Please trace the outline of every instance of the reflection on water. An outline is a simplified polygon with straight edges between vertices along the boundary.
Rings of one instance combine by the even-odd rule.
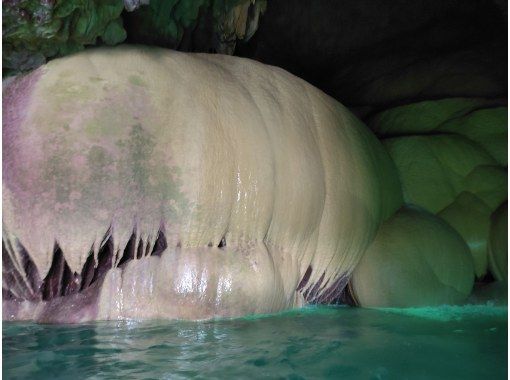
[[[120,378],[124,379],[235,378],[285,378],[290,379],[313,378],[373,379],[396,378],[426,379],[433,378],[456,379],[487,379],[506,378],[507,364],[507,309],[499,307],[449,308],[428,309],[423,314],[420,310],[408,313],[395,310],[378,310],[322,307],[304,309],[272,316],[200,322],[164,321],[140,322],[102,322],[73,326],[41,325],[3,322],[3,376],[7,379],[80,379],[84,378],[101,379]]]

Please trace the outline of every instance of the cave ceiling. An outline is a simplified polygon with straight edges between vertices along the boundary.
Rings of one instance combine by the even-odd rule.
[[[122,43],[153,45],[186,51],[234,54],[281,67],[306,80],[353,109],[359,116],[364,117],[382,109],[414,102],[449,97],[478,97],[498,99],[507,97],[507,2],[473,0],[421,1],[345,0],[291,1],[269,0],[149,0],[22,1],[6,0],[3,4],[3,76],[34,68],[55,57],[66,55],[93,45],[116,45]]]

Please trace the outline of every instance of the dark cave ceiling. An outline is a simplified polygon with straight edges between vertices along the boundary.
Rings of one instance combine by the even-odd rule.
[[[67,54],[93,44],[117,44],[123,42],[162,46],[180,50],[231,53],[281,67],[317,86],[363,116],[377,110],[418,101],[454,97],[507,98],[507,2],[472,0],[396,1],[380,0],[258,1],[222,0],[152,0],[148,6],[147,1],[127,0],[122,4],[119,0],[97,1],[9,1],[3,1],[4,74],[34,67],[53,57]]]
[[[495,97],[506,96],[507,45],[506,38],[506,15],[491,1],[393,1],[351,0],[341,2],[300,0],[291,2],[271,2],[253,39],[246,44],[240,44],[238,50],[239,55],[257,59],[265,63],[280,66],[305,79],[349,106],[385,106],[426,99],[440,98],[448,96],[472,96]]]
[[[255,36],[247,44],[240,44],[236,52],[240,55],[257,59],[265,63],[281,66],[312,83],[348,106],[387,106],[420,100],[457,96],[506,97],[507,53],[506,12],[490,1],[381,1],[365,0],[331,1],[312,1],[300,0],[289,2],[275,1],[270,3]]]

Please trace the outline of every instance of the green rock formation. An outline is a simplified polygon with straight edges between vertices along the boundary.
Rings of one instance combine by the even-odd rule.
[[[66,55],[81,50],[87,45],[92,45],[101,42],[110,45],[115,45],[125,40],[126,32],[123,27],[121,15],[124,8],[123,0],[58,0],[54,2],[50,1],[25,0],[20,2],[6,1],[2,2],[3,16],[3,62],[4,70],[17,71],[25,71],[36,67],[44,63],[47,58]]]
[[[402,185],[405,203],[418,205],[441,217],[457,230],[469,246],[474,262],[475,273],[477,277],[483,277],[488,269],[487,246],[489,235],[490,216],[507,198],[507,108],[502,101],[476,98],[454,98],[421,102],[393,108],[375,115],[370,122],[371,129],[381,137],[397,168]]]
[[[412,207],[404,207],[382,224],[373,243],[364,254],[352,276],[351,287],[357,301],[361,306],[372,307],[405,307],[450,304],[461,302],[470,294],[474,281],[473,265],[467,245],[459,234],[443,220],[425,211]]]
[[[214,51],[225,54],[233,54],[237,40],[248,40],[257,29],[259,17],[266,9],[267,0],[153,0],[146,6],[142,6],[136,11],[127,15],[130,25],[129,31],[133,41],[141,43],[188,50],[209,52]],[[194,39],[194,44],[188,41]]]
[[[116,0],[64,0],[48,1],[23,0],[18,2],[10,1],[3,1],[3,59],[4,75],[30,70],[44,64],[48,59],[67,55],[78,51],[89,45],[115,45],[127,41],[178,48],[186,31],[190,33],[206,28],[206,32],[196,38],[204,40],[189,49],[185,46],[180,50],[214,51],[232,55],[237,40],[248,40],[257,29],[259,17],[266,9],[266,0],[154,0],[150,1]],[[130,30],[124,21],[127,15],[132,22]]]
[[[507,108],[502,101],[477,98],[452,98],[448,99],[421,102],[389,109],[376,115],[370,122],[371,129],[380,136],[387,137],[406,135],[417,135],[440,133],[456,134],[466,137],[487,151],[501,166],[507,166],[507,125],[508,121]]]
[[[475,273],[478,277],[482,277],[487,271],[487,244],[489,233],[489,227],[491,211],[489,207],[479,198],[470,192],[462,192],[452,203],[437,214],[458,231],[468,245],[473,256]]]
[[[489,246],[489,264],[491,271],[496,279],[502,281],[508,281],[508,205],[506,201],[494,212],[491,218]]]

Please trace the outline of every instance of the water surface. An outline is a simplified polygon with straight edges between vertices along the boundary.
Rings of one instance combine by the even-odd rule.
[[[349,379],[502,379],[507,377],[507,307],[464,306],[416,309],[392,309],[376,310],[339,307],[312,307],[270,316],[199,322],[167,321],[135,322],[101,322],[79,325],[39,325],[28,323],[3,323],[3,375],[5,379],[173,379],[198,378],[207,379],[250,378],[313,379],[318,378]]]

